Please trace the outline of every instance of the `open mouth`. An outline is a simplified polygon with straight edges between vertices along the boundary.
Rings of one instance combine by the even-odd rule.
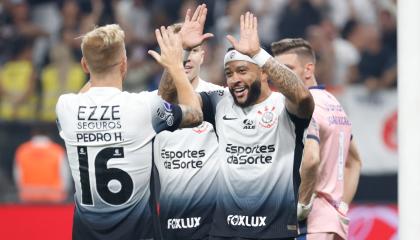
[[[235,93],[236,98],[240,98],[246,96],[246,95],[248,92],[248,88],[247,88],[243,86],[237,86],[239,87],[234,87],[233,90],[234,95]]]

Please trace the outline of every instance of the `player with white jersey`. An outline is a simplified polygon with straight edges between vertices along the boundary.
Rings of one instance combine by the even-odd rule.
[[[84,71],[90,74],[90,83],[78,94],[64,94],[59,98],[56,109],[61,136],[65,141],[69,163],[75,185],[75,207],[73,227],[73,239],[154,239],[152,220],[153,210],[150,205],[150,178],[152,166],[152,139],[158,133],[164,130],[172,131],[180,127],[194,127],[202,122],[202,113],[194,92],[186,77],[182,64],[182,48],[180,38],[173,34],[172,30],[163,27],[155,32],[161,51],[161,55],[153,51],[149,52],[160,64],[167,68],[174,80],[179,97],[179,105],[169,104],[153,93],[130,93],[122,91],[122,83],[127,70],[127,61],[124,43],[124,33],[119,26],[114,24],[97,28],[83,36],[81,48],[83,55],[81,62]]]
[[[160,187],[159,205],[160,212],[159,216],[164,240],[177,239],[204,239],[208,238],[216,203],[217,185],[216,178],[220,163],[217,154],[218,140],[213,125],[208,122],[203,122],[200,126],[193,128],[180,129],[173,132],[165,131],[158,134],[154,141],[154,162],[159,173]],[[196,92],[202,92],[223,89],[219,86],[206,82],[199,77],[200,67],[203,62],[205,53],[201,44],[203,40],[202,34],[207,11],[205,5],[199,5],[192,18],[188,9],[184,24],[175,24],[175,32],[180,34],[184,46],[188,49],[184,63],[184,68],[189,80]],[[160,82],[170,81],[170,79],[164,79]],[[161,88],[158,92],[164,92]],[[159,87],[164,88],[163,84]]]
[[[188,128],[177,130],[173,132],[168,131],[164,131],[158,134],[154,141],[154,162],[158,170],[160,183],[160,190],[159,205],[160,212],[159,216],[164,239],[203,239],[207,237],[209,233],[216,202],[215,199],[217,192],[217,183],[216,178],[220,164],[217,154],[218,143],[215,131],[211,123],[204,121],[201,125],[192,129]],[[204,81],[200,79],[195,91],[210,91],[220,88]]]
[[[301,174],[302,182],[299,192],[299,210],[298,217],[303,220],[307,217],[307,228],[308,234],[298,239],[315,239],[320,240],[347,239],[348,226],[349,220],[346,215],[350,203],[356,191],[360,172],[361,162],[351,135],[351,124],[342,106],[332,94],[326,91],[324,87],[317,84],[314,74],[315,70],[315,56],[311,46],[306,40],[299,39],[285,39],[272,44],[272,51],[278,61],[286,65],[296,73],[310,90],[316,105],[308,131],[305,143],[304,158],[302,162]]]
[[[279,63],[260,47],[257,28],[257,18],[248,12],[240,18],[241,26],[239,42],[231,36],[227,37],[235,49],[229,50],[224,59],[225,73],[229,90],[222,90],[205,93],[200,93],[205,120],[213,123],[219,138],[218,154],[220,159],[219,188],[210,239],[281,239],[294,238],[298,233],[298,226],[296,210],[297,202],[297,190],[299,186],[299,169],[303,144],[303,135],[311,117],[314,105],[311,95],[294,73]],[[270,78],[281,93],[271,92],[268,84]]]

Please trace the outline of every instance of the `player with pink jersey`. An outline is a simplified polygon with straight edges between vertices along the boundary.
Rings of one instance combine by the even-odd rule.
[[[285,39],[272,44],[272,51],[277,60],[284,64],[296,73],[310,90],[316,104],[311,123],[308,128],[301,168],[301,184],[299,190],[298,217],[303,222],[307,219],[307,234],[302,236],[298,239],[315,239],[320,240],[347,239],[349,220],[346,216],[349,204],[352,200],[356,191],[360,174],[361,162],[351,134],[351,124],[344,110],[335,97],[321,86],[318,86],[314,75],[315,69],[315,55],[309,43],[302,39]]]

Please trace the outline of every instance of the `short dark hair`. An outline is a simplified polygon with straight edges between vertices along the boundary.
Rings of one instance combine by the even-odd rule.
[[[315,54],[313,49],[309,42],[301,38],[286,38],[288,39],[283,39],[279,41],[271,43],[271,49],[274,56],[275,56],[286,53],[293,53],[298,55],[299,56],[304,56],[308,58],[315,63],[316,61]]]
[[[226,52],[227,53],[233,50],[235,50],[235,48],[233,47],[229,47]]]

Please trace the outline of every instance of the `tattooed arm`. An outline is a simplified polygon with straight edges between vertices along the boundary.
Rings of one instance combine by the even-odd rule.
[[[309,91],[304,85],[302,81],[298,78],[296,74],[289,69],[284,65],[280,63],[273,58],[271,58],[263,65],[262,69],[269,75],[269,77],[276,88],[280,92],[286,97],[286,107],[289,112],[301,118],[311,118],[314,108],[314,102],[312,96]]]

